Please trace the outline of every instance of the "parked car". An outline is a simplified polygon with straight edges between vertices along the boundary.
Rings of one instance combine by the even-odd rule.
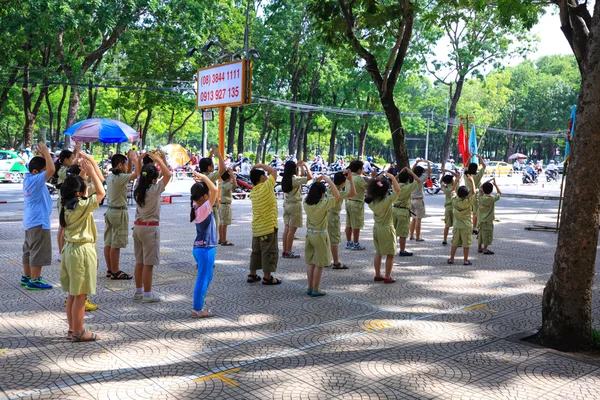
[[[490,161],[486,163],[486,174],[491,175],[492,177],[505,175],[508,176],[512,176],[513,172],[513,167],[512,165],[502,161]]]
[[[17,183],[21,182],[24,178],[24,174],[28,172],[25,161],[15,152],[6,150],[0,150],[0,182],[10,182]]]
[[[431,175],[434,176],[438,176],[442,173],[441,168],[441,164],[435,163],[430,161],[431,167]],[[427,162],[423,161],[418,164],[418,165],[422,167],[426,170],[427,170]],[[410,159],[409,162],[409,167],[412,167],[417,159]]]

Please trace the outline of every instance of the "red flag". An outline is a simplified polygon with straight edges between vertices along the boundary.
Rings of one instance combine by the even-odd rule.
[[[469,155],[468,152],[468,148],[467,139],[462,121],[461,121],[459,126],[458,141],[458,149],[460,154],[461,154],[463,161],[463,165],[466,166],[468,162]]]

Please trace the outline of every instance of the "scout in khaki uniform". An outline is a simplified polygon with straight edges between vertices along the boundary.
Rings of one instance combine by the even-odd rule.
[[[463,247],[464,257],[464,265],[472,265],[468,258],[469,254],[469,250],[472,244],[472,210],[475,199],[475,195],[465,186],[460,186],[457,191],[457,197],[453,198],[452,202],[453,212],[453,237],[452,242],[451,255],[447,262],[449,264],[453,264],[456,251],[458,247]],[[469,175],[467,177],[474,187],[473,177]]]
[[[219,239],[218,244],[225,246],[231,246],[235,245],[227,240],[227,227],[231,225],[232,217],[231,205],[232,201],[232,192],[237,186],[235,176],[231,168],[229,168],[226,173],[222,175],[222,181],[220,184],[220,204],[218,209],[219,213],[219,224],[218,228],[219,232]]]
[[[86,296],[96,292],[97,254],[95,243],[97,239],[97,233],[93,213],[99,206],[98,202],[104,198],[104,190],[95,168],[91,161],[85,158],[82,162],[83,170],[91,177],[96,193],[88,193],[85,176],[70,175],[66,178],[61,189],[62,204],[59,218],[60,224],[64,227],[65,241],[60,270],[60,279],[62,290],[69,293],[66,308],[70,338],[74,341],[94,341],[98,337],[93,333],[87,332],[83,327]]]
[[[419,177],[410,169],[406,167],[403,168],[398,176],[398,180],[401,191],[396,202],[394,202],[392,211],[393,215],[393,221],[397,237],[399,238],[400,251],[397,255],[401,256],[412,256],[414,253],[406,251],[406,241],[409,235],[410,221],[410,204],[412,192],[421,184]]]
[[[450,228],[453,226],[453,220],[452,199],[455,194],[456,186],[456,182],[459,182],[460,178],[460,174],[454,172],[446,169],[442,168],[442,172],[446,174],[442,179],[442,190],[445,196],[444,209],[445,209],[444,218],[445,225],[444,232],[443,240],[442,244],[447,246],[447,239]]]
[[[494,225],[493,221],[495,217],[495,204],[500,198],[501,192],[496,183],[495,178],[481,185],[484,194],[478,194],[477,198],[478,206],[478,252],[488,255],[492,255],[495,253],[488,249],[488,246],[492,244],[493,238],[493,233]],[[495,186],[497,194],[491,195]]]
[[[210,153],[209,157],[201,159],[199,163],[200,172],[208,177],[216,187],[218,185],[218,181],[221,176],[227,172],[227,171],[223,157],[215,146],[213,146]],[[218,214],[218,201],[213,206],[213,213],[215,225],[219,227]],[[218,165],[218,171],[215,171],[213,160],[213,156],[217,156],[219,164]],[[195,178],[196,183],[201,181],[197,178]]]
[[[264,275],[262,281],[263,285],[277,285],[283,282],[271,274],[277,270],[278,256],[278,208],[274,190],[276,182],[277,170],[265,164],[256,164],[250,172],[250,179],[254,186],[251,193],[252,213],[252,250],[250,258],[250,273],[247,280],[248,284],[262,280],[255,272],[262,268]]]
[[[341,242],[341,231],[340,214],[342,206],[342,202],[346,199],[350,199],[354,198],[356,194],[356,190],[354,185],[354,181],[349,170],[346,170],[335,173],[333,181],[335,186],[338,190],[339,194],[339,198],[336,202],[335,206],[328,211],[328,232],[331,248],[331,252],[333,260],[332,269],[348,269],[348,267],[339,261],[338,249]],[[344,190],[347,181],[350,185],[350,191]],[[328,196],[332,196],[332,188],[330,187],[327,192]]]
[[[366,183],[365,179],[363,177],[363,162],[358,160],[353,160],[349,165],[348,169],[352,172],[352,177],[356,191],[356,196],[351,199],[347,199],[346,204],[346,226],[345,230],[347,242],[346,245],[346,249],[353,250],[363,250],[366,248],[359,243],[360,230],[364,227],[364,203]]]
[[[144,303],[153,303],[161,301],[160,297],[152,293],[153,266],[160,264],[160,231],[159,227],[161,203],[161,195],[164,191],[171,178],[171,174],[164,160],[158,154],[148,153],[152,161],[157,163],[163,175],[159,179],[159,172],[154,164],[148,164],[142,167],[142,161],[145,155],[139,157],[136,163],[136,170],[142,171],[133,195],[137,205],[136,209],[133,232],[134,250],[136,263],[134,272],[136,289],[132,300],[140,300]]]
[[[301,257],[292,252],[293,243],[296,230],[303,226],[302,203],[302,186],[312,179],[312,175],[309,168],[303,161],[295,162],[290,160],[285,163],[281,184],[282,190],[285,194],[283,209],[284,208],[283,220],[284,224],[282,258],[288,258],[292,259]]]
[[[413,217],[410,226],[410,240],[415,240],[419,242],[425,241],[420,237],[422,218],[425,218],[426,214],[424,199],[424,183],[431,174],[431,164],[428,160],[417,159],[413,165],[412,170],[419,178],[420,182],[416,188],[413,191],[411,195],[410,211]],[[417,164],[425,161],[427,164],[427,170]]]
[[[323,268],[331,264],[329,235],[328,234],[328,211],[333,208],[340,199],[339,191],[333,182],[325,175],[320,175],[310,188],[305,200],[304,207],[307,217],[307,229],[305,249],[305,258],[308,265],[307,272],[308,284],[307,295],[314,297],[322,296],[327,293],[320,289],[320,285]],[[331,191],[333,197],[326,197],[326,188],[323,181],[329,184]]]
[[[376,252],[374,260],[375,277],[374,281],[388,283],[393,283],[397,281],[391,277],[393,262],[396,251],[396,234],[393,220],[392,205],[397,200],[401,190],[394,176],[386,172],[385,176],[392,181],[394,191],[388,196],[389,184],[387,180],[372,179],[368,185],[368,196],[366,200],[374,214],[374,219],[373,238]],[[386,255],[385,276],[381,277],[381,263],[383,255]]]
[[[478,165],[474,163],[469,164],[467,171],[465,174],[465,184],[470,191],[474,197],[479,189],[481,181],[486,169],[486,165],[484,159],[479,155],[475,155],[479,160],[481,164],[481,168],[478,172]],[[477,219],[477,202],[475,202],[473,208],[473,218],[472,233],[477,234],[478,232],[476,228],[478,220]],[[473,176],[473,185],[467,178],[467,176]],[[468,156],[471,158],[472,154]]]
[[[75,149],[74,153],[68,150],[62,150],[54,164],[55,166],[55,173],[53,177],[56,178],[56,187],[59,191],[59,197],[56,204],[58,213],[60,213],[60,188],[67,175],[67,169],[75,163],[77,162],[77,159],[81,150],[81,143],[76,143]],[[59,224],[57,236],[58,244],[58,261],[61,262],[61,255],[64,244],[64,234],[63,229]]]
[[[127,247],[129,231],[129,217],[127,209],[127,189],[129,182],[135,180],[139,175],[139,171],[131,172],[133,163],[137,158],[135,151],[129,150],[127,158],[121,154],[116,154],[111,158],[112,172],[106,179],[107,189],[108,209],[104,215],[105,219],[104,246],[104,255],[108,269],[106,275],[114,280],[131,280],[133,277],[120,270],[119,266],[120,258],[120,250]]]

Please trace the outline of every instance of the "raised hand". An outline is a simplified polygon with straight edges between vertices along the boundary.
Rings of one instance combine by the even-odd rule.
[[[38,152],[43,155],[48,154],[49,154],[49,150],[47,146],[44,142],[40,141],[38,144]]]

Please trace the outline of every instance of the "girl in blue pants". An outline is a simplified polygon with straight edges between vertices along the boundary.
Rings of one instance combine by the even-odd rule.
[[[212,210],[217,197],[217,188],[207,176],[200,174],[196,174],[194,178],[198,181],[191,187],[191,199],[190,222],[195,222],[196,228],[196,238],[194,242],[193,254],[197,263],[198,271],[193,298],[193,306],[192,317],[201,318],[206,318],[215,316],[210,310],[204,307],[204,301],[208,288],[213,276],[214,263],[215,259],[217,242],[216,227]]]

